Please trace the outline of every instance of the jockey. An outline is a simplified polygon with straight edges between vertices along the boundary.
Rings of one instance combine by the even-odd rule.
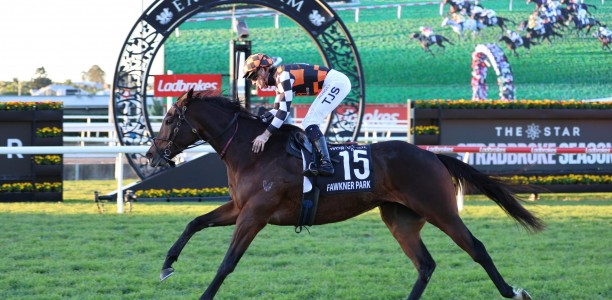
[[[612,39],[612,30],[609,29],[605,26],[600,26],[598,29],[598,34],[602,37],[610,39]]]
[[[488,25],[495,25],[497,22],[496,12],[494,10],[488,9],[485,8],[483,12],[483,16],[486,18]]]
[[[473,19],[478,20],[480,17],[484,15],[484,9],[483,7],[479,5],[475,5],[472,9],[471,16]]]
[[[557,16],[560,12],[559,8],[560,4],[560,2],[555,0],[548,0],[546,4],[546,5],[550,11],[551,10],[554,15]]]
[[[433,35],[433,31],[431,27],[427,27],[421,26],[419,29],[422,35],[428,38],[431,42],[435,42]]]
[[[507,32],[508,35],[510,39],[515,45],[517,47],[521,46],[523,43],[523,41],[519,34],[516,32],[508,29]]]
[[[554,23],[556,22],[556,14],[554,9],[548,8],[544,6],[542,6],[540,10],[542,15],[545,19],[547,22]]]
[[[460,24],[464,22],[465,21],[464,16],[458,13],[453,13],[450,19],[454,21],[455,23]]]
[[[579,8],[577,12],[577,16],[580,22],[584,25],[589,24],[589,22],[587,16],[587,10],[580,8]]]
[[[534,31],[539,32],[541,33],[543,30],[543,23],[542,19],[538,16],[538,12],[536,11],[529,16],[528,24],[528,28]]]
[[[276,87],[276,96],[274,104],[274,109],[261,116],[262,120],[266,123],[271,121],[266,130],[252,141],[253,145],[252,151],[256,153],[263,151],[265,144],[271,135],[277,131],[289,116],[290,106],[294,96],[309,95],[307,96],[317,95],[303,120],[302,124],[309,139],[313,144],[320,155],[320,164],[318,170],[307,169],[304,175],[315,175],[330,176],[334,174],[334,170],[328,150],[326,140],[319,127],[320,123],[341,103],[351,90],[351,83],[348,77],[339,71],[322,66],[300,63],[274,66],[272,58],[265,54],[258,53],[250,56],[246,59],[243,69],[245,78],[252,81],[258,88]]]

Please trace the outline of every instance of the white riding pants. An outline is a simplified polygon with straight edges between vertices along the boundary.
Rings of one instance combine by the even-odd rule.
[[[328,73],[323,83],[321,92],[317,96],[311,105],[302,123],[304,129],[311,125],[320,125],[323,121],[345,98],[351,90],[351,83],[348,77],[344,74],[338,71],[331,69]]]

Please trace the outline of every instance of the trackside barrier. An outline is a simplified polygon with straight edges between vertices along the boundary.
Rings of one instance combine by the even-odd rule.
[[[23,147],[0,147],[0,155],[9,154],[52,154],[99,153],[110,153],[117,154],[117,172],[119,175],[117,178],[117,212],[121,214],[124,212],[123,207],[123,153],[145,153],[151,146],[88,146],[84,147],[78,146],[25,146]],[[607,154],[612,153],[612,147],[596,148],[573,147],[569,148],[560,148],[552,147],[548,148],[538,147],[500,147],[478,146],[458,146],[436,145],[421,145],[420,148],[426,150],[436,153],[538,153],[561,154]],[[210,145],[203,145],[194,148],[186,149],[185,152],[206,153],[211,153],[215,151]],[[462,188],[459,186],[457,197],[459,210],[463,207],[463,197]]]
[[[0,147],[0,155],[9,154],[81,154],[85,153],[90,154],[106,154],[111,153],[117,155],[116,163],[117,183],[117,213],[121,214],[124,212],[123,201],[124,196],[123,189],[123,153],[144,153],[148,151],[151,146],[88,146],[84,147],[78,146],[24,146],[22,147]],[[207,145],[202,145],[200,146],[184,150],[184,152],[207,153],[215,152],[211,146]]]
[[[612,153],[612,148],[608,147],[596,148],[574,147],[563,148],[553,147],[509,147],[487,146],[457,146],[435,145],[421,145],[420,148],[437,153],[536,153],[559,154],[605,154]]]

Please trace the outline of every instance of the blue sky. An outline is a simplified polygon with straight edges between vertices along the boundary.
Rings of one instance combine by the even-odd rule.
[[[49,78],[57,82],[62,82],[67,79],[74,81],[82,81],[81,72],[86,71],[93,65],[98,64],[106,73],[106,82],[112,81],[114,69],[123,44],[131,29],[142,13],[155,0],[12,0],[0,0],[0,10],[3,14],[0,18],[0,81],[10,81],[16,77],[27,82],[32,78],[37,68],[45,67]]]

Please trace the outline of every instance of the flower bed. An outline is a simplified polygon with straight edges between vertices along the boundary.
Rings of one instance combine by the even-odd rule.
[[[3,183],[0,187],[0,193],[11,193],[34,192],[62,192],[62,182],[42,182],[38,183],[24,182],[16,182],[14,183]]]
[[[511,101],[505,100],[497,100],[477,101],[461,99],[459,100],[447,100],[440,99],[436,100],[414,100],[415,109],[580,109],[603,110],[608,110],[612,109],[612,102],[594,102],[571,100],[565,100],[561,101],[553,100],[515,100]]]
[[[212,197],[229,196],[229,188],[225,187],[219,187],[215,188],[193,189],[184,188],[182,189],[176,189],[166,190],[160,189],[140,190],[135,192],[136,198],[160,198],[193,197]]]
[[[48,101],[34,102],[7,101],[9,102],[0,102],[0,111],[5,110],[11,110],[9,111],[15,110],[19,111],[46,110],[63,110],[63,103],[61,102]]]
[[[32,157],[32,161],[33,160],[35,165],[58,165],[62,163],[62,157],[59,155],[36,155]]]
[[[37,128],[35,133],[36,137],[41,138],[45,138],[62,136],[63,132],[61,128],[57,127],[43,127],[41,128]]]

